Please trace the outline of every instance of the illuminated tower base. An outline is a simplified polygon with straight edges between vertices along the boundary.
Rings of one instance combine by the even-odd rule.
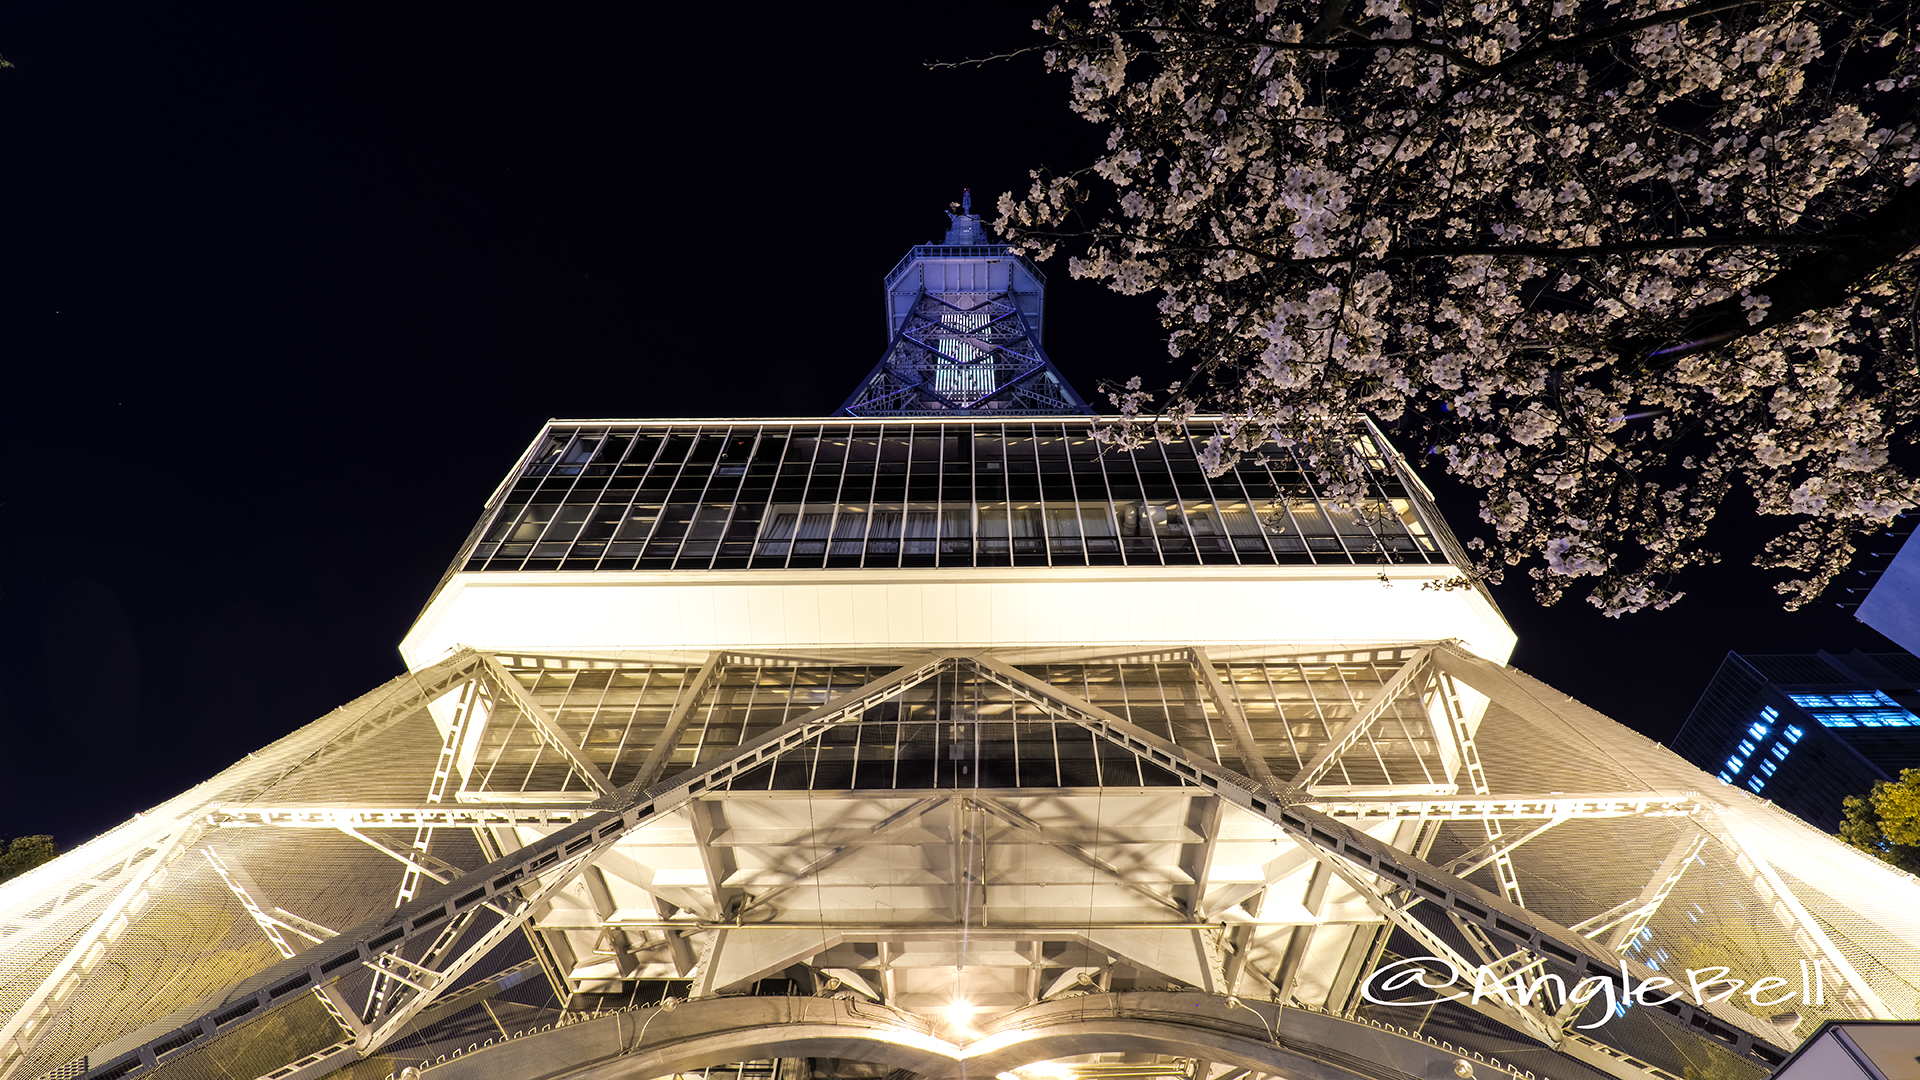
[[[0,1078],[122,1078],[665,1077],[801,1080],[968,1076],[1031,1080],[1765,1076],[1822,1019],[1920,1013],[1920,886],[1505,665],[1514,637],[1486,594],[1457,587],[1459,552],[1416,477],[1377,435],[1364,444],[1369,493],[1358,507],[1329,505],[1283,454],[1210,478],[1197,461],[1210,425],[1130,453],[1104,448],[1065,382],[1051,415],[997,383],[973,395],[968,357],[949,345],[916,386],[965,407],[801,420],[551,422],[516,465],[401,648],[411,671],[0,891]],[[1020,265],[990,251],[916,256],[986,280]],[[916,284],[899,327],[939,293]],[[1038,293],[1023,332],[1038,355]]]

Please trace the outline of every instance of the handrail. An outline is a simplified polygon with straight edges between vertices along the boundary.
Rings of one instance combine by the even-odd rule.
[[[902,276],[913,262],[922,258],[961,258],[1014,257],[1044,286],[1046,278],[1044,274],[1027,256],[1014,254],[1010,245],[1003,244],[985,245],[959,245],[930,244],[916,246],[887,274],[883,282],[883,287],[890,287]]]

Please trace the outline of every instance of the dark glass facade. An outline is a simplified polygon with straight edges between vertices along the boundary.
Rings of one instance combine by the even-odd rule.
[[[1837,829],[1846,796],[1865,794],[1876,781],[1896,778],[1903,768],[1920,767],[1920,692],[1915,692],[1920,663],[1906,654],[1745,655],[1730,653],[1676,737],[1672,749],[1724,782],[1749,790],[1823,829]]]
[[[785,569],[1016,566],[1447,563],[1452,541],[1424,496],[1404,482],[1381,447],[1367,444],[1369,498],[1352,510],[1337,509],[1283,453],[1209,478],[1198,456],[1212,430],[1195,422],[1184,439],[1123,452],[1095,441],[1093,421],[894,422],[827,420],[802,422],[747,421],[554,423],[497,498],[456,567],[467,571]]]

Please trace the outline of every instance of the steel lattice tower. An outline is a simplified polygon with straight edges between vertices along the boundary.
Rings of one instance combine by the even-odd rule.
[[[839,418],[549,422],[509,473],[401,648],[410,671],[0,891],[0,1079],[622,1077],[1090,1080],[1544,1076],[1559,1080],[1766,1076],[1819,1020],[1920,1012],[1920,886],[1504,664],[1515,638],[1484,591],[1450,587],[1463,560],[1418,478],[1376,431],[1361,440],[1368,490],[1359,505],[1332,505],[1280,451],[1212,476],[1199,464],[1210,421],[1167,443],[1117,450],[1039,350],[1040,276],[1002,248],[976,243],[964,206],[945,245],[917,249],[888,281],[889,357]],[[1688,992],[1719,967],[1744,993]]]
[[[1040,344],[1044,312],[1044,276],[1034,264],[1005,245],[989,243],[980,217],[971,213],[971,193],[964,193],[959,214],[949,213],[951,226],[942,243],[914,247],[884,280],[889,344],[880,361],[843,405],[838,415],[857,417],[931,417],[1090,414],[1092,410],[1054,367]]]

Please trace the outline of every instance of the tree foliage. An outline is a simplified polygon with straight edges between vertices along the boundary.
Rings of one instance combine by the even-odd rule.
[[[1272,442],[1295,451],[1335,494],[1357,497],[1349,437],[1368,414],[1480,492],[1493,539],[1474,572],[1493,578],[1524,564],[1547,603],[1577,584],[1608,615],[1673,603],[1679,571],[1718,559],[1704,538],[1717,510],[1741,486],[1781,524],[1759,562],[1795,574],[1778,586],[1792,609],[1819,595],[1865,537],[1920,501],[1920,487],[1889,451],[1920,405],[1914,332],[1920,219],[1911,0],[1099,0],[1075,15],[1058,8],[1039,22],[1047,67],[1070,76],[1072,108],[1108,129],[1107,153],[1080,171],[1036,175],[1029,193],[1001,197],[997,229],[1039,256],[1069,244],[1071,272],[1127,293],[1154,293],[1182,376],[1165,392],[1132,383],[1104,388],[1125,419],[1111,436],[1139,440],[1200,410],[1225,414],[1227,433],[1210,448],[1216,468]]]
[[[1920,769],[1904,769],[1898,781],[1879,781],[1866,796],[1849,796],[1844,801],[1844,817],[1839,834],[1841,840],[1908,873],[1920,874]]]
[[[50,834],[16,837],[10,843],[0,838],[0,882],[6,881],[55,858],[60,853]]]

